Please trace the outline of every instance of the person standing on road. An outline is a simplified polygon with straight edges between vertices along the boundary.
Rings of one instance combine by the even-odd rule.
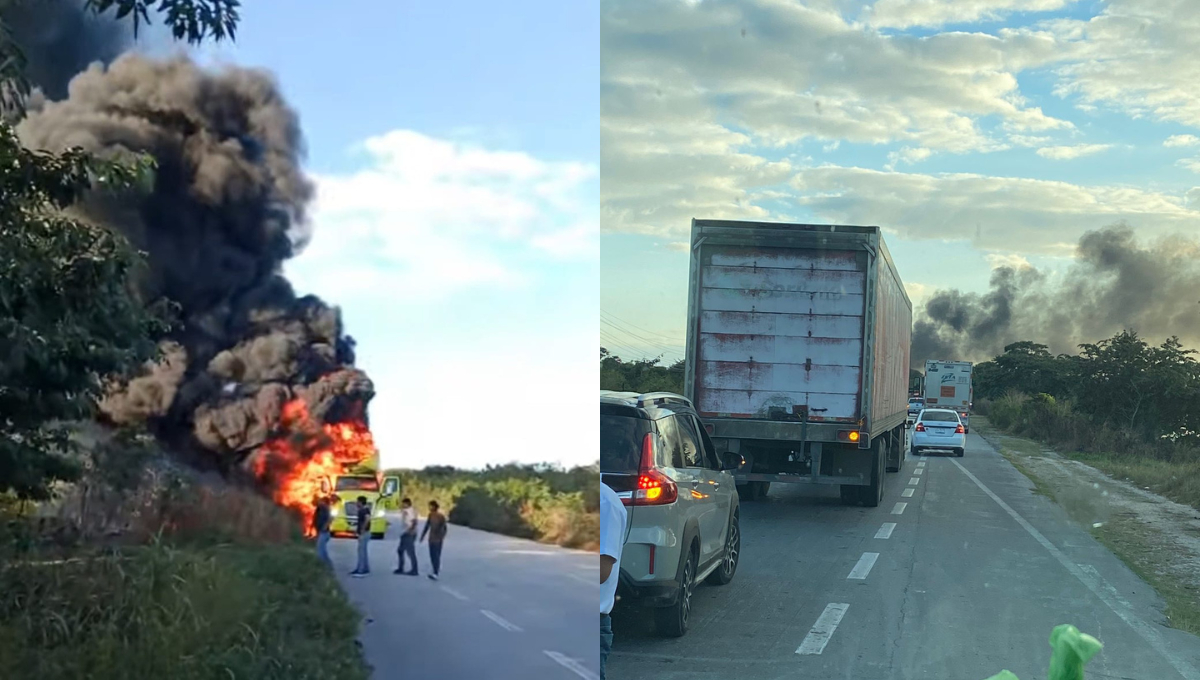
[[[328,566],[332,567],[332,562],[328,552],[328,545],[330,538],[331,510],[329,498],[322,496],[317,499],[313,522],[313,528],[316,533],[316,546],[318,557]]]
[[[358,544],[358,559],[357,566],[350,576],[362,577],[369,574],[369,546],[371,539],[370,527],[371,509],[365,496],[358,496],[357,501],[357,520],[356,525]]]
[[[611,488],[601,481],[600,486],[600,575],[601,591],[600,614],[600,679],[604,680],[606,661],[612,648],[613,636],[610,614],[614,605],[620,570],[620,562],[625,536],[627,514],[621,500]]]
[[[444,539],[447,532],[447,518],[439,511],[439,503],[435,500],[429,502],[429,512],[426,523],[419,540],[424,541],[427,535],[429,539],[428,548],[433,572],[428,576],[432,580],[437,580],[440,570],[441,556]]]
[[[418,567],[415,546],[417,535],[418,515],[409,498],[403,498],[401,505],[401,536],[398,550],[399,558],[399,564],[394,574],[418,575]],[[410,558],[412,565],[411,570],[406,572],[404,568],[406,555]]]

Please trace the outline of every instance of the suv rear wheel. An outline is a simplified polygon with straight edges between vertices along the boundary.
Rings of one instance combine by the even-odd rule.
[[[727,538],[721,565],[706,580],[713,585],[725,585],[731,582],[736,572],[740,555],[740,531],[739,512],[734,509],[727,531]]]
[[[680,588],[678,597],[674,605],[655,610],[655,616],[656,628],[660,634],[669,637],[681,637],[686,634],[690,620],[690,613],[694,589],[698,558],[695,543],[690,548],[680,576]]]

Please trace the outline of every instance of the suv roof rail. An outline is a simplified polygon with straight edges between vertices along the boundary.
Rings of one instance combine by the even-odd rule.
[[[691,401],[680,395],[669,392],[653,392],[640,395],[638,399],[639,406],[653,405],[674,403],[684,405],[690,408],[692,407]]]

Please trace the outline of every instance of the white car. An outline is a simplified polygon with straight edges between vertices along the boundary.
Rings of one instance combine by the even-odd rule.
[[[915,456],[922,449],[951,450],[958,458],[965,454],[966,429],[957,412],[951,409],[924,409],[919,414],[913,426],[910,443],[910,452]]]

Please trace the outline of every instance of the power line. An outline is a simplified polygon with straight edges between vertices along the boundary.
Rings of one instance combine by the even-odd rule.
[[[641,343],[649,346],[667,351],[676,352],[684,348],[682,345],[670,345],[664,342],[645,337],[626,328],[619,324],[601,317],[601,323]]]
[[[631,327],[635,328],[651,335],[655,335],[668,340],[675,341],[680,340],[676,337],[656,332],[638,326],[602,309],[600,312],[602,316],[607,315],[610,319]]]

